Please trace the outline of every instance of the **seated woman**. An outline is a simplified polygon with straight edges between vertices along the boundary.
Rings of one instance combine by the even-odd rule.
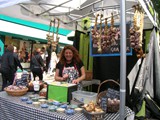
[[[69,83],[79,84],[81,81],[85,79],[85,70],[83,62],[81,60],[77,50],[72,46],[70,45],[66,46],[65,46],[63,50],[61,52],[59,61],[56,66],[55,80],[58,81],[65,81]]]

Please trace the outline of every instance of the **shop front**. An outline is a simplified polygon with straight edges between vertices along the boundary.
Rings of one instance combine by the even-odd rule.
[[[22,53],[27,53],[27,58],[24,58],[24,56],[21,60],[21,63],[24,68],[29,68],[30,64],[29,60],[29,56],[34,49],[39,48],[45,47],[46,49],[46,45],[48,41],[46,38],[46,36],[48,32],[49,26],[42,24],[40,24],[23,20],[10,17],[4,15],[0,15],[0,26],[1,24],[0,32],[0,36],[1,52],[0,50],[1,56],[4,52],[4,47],[10,44],[12,44],[17,50],[17,52]],[[72,41],[67,40],[67,38],[66,36],[72,31],[63,29],[60,28],[59,33],[59,39],[60,37],[58,48],[57,48],[58,50],[62,49],[64,45],[68,44],[72,44]]]

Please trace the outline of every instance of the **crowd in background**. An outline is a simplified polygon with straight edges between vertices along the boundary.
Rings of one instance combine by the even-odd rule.
[[[5,45],[5,48],[4,53],[2,56],[0,66],[1,64],[0,71],[2,74],[2,89],[3,91],[5,87],[9,85],[12,85],[14,81],[15,73],[17,72],[17,68],[21,69],[23,72],[23,68],[21,64],[23,61],[23,63],[28,62],[30,63],[30,69],[33,75],[33,79],[35,80],[35,77],[39,77],[39,80],[43,80],[43,74],[50,75],[48,76],[52,76],[56,73],[55,72],[56,65],[59,59],[59,54],[56,54],[55,49],[51,50],[53,49],[49,46],[40,48],[33,48],[33,52],[31,53],[28,52],[27,49],[25,41],[21,49],[22,50],[17,50],[17,48],[15,46],[11,45]]]

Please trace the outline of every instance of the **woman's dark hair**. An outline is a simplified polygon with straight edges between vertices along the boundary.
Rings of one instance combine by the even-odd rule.
[[[71,50],[73,53],[73,58],[72,59],[74,63],[79,63],[81,60],[78,52],[75,47],[71,46],[73,45],[68,45],[66,46],[65,46],[61,52],[60,57],[60,61],[63,65],[64,64],[66,63],[66,59],[64,55],[64,54],[67,49]]]

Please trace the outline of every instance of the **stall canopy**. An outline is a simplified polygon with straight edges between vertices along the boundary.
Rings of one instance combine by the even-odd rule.
[[[108,21],[110,21],[111,12],[112,13],[113,13],[115,17],[115,22],[119,23],[120,19],[120,0],[11,0],[13,1],[7,0],[2,0],[0,3],[0,14],[3,14],[8,16],[22,19],[40,23],[48,25],[50,20],[54,18],[60,18],[61,23],[59,27],[73,30],[77,29],[76,25],[77,27],[78,25],[78,29],[81,29],[81,19],[85,17],[90,17],[91,20],[95,21],[95,14],[97,13],[101,13],[105,16],[102,18],[108,17]],[[138,3],[138,0],[126,0],[126,22],[134,21],[133,20],[133,14],[134,10],[132,6]],[[149,29],[153,27],[153,25],[147,16],[146,14],[144,20],[145,24],[144,29]],[[95,22],[91,23],[94,24],[94,23]]]
[[[47,25],[33,22],[11,17],[3,15],[0,15],[0,35],[6,35],[15,37],[20,38],[26,40],[34,41],[38,43],[47,43],[46,34],[48,34],[48,32],[49,26]],[[67,35],[71,33],[73,31],[61,28],[60,28],[58,33],[59,35],[59,43],[64,44],[72,44],[72,41],[67,40]],[[54,30],[57,28],[53,28],[52,26],[52,30]]]

